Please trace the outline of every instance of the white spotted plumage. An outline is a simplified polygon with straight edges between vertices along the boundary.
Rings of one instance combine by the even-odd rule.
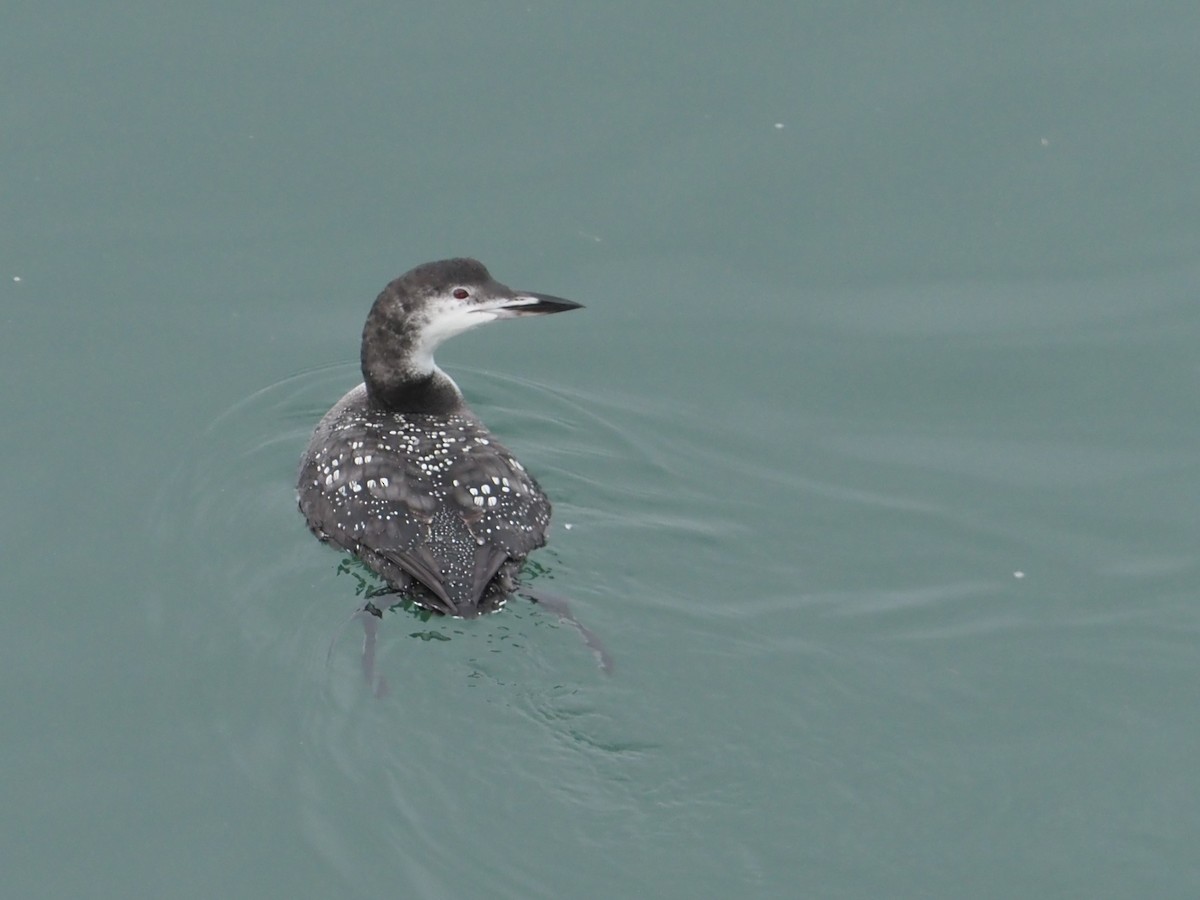
[[[360,385],[329,412],[316,431],[300,472],[299,505],[316,535],[363,559],[395,589],[408,593],[419,604],[449,614],[495,611],[513,585],[521,559],[544,543],[551,507],[542,490],[505,447],[487,436],[486,426],[466,411],[445,418],[414,414],[370,412],[365,406],[365,389]],[[425,558],[424,573],[437,572],[437,584],[429,585],[416,578],[405,563],[415,556]]]

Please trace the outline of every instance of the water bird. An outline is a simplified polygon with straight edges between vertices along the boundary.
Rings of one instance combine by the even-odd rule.
[[[489,322],[557,313],[580,308],[583,304],[547,294],[514,290],[495,280],[481,262],[458,257],[417,266],[389,283],[375,300],[363,328],[360,358],[363,382],[346,393],[320,420],[302,457],[297,482],[298,506],[314,536],[355,556],[385,581],[390,590],[435,613],[464,618],[499,611],[518,587],[518,572],[529,553],[545,544],[552,506],[535,479],[468,406],[458,385],[434,362],[434,351],[444,340]],[[607,667],[595,636],[573,619],[561,597],[523,592],[573,622]],[[361,610],[379,619],[381,610],[369,601]]]

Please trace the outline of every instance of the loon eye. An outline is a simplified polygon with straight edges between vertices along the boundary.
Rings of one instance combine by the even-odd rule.
[[[461,300],[469,298],[469,292],[465,289],[460,287],[453,290],[452,294],[454,298]]]

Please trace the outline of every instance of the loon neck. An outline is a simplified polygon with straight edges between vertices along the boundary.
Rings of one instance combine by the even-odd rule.
[[[430,354],[422,350],[411,331],[397,330],[371,316],[365,326],[361,354],[361,365],[369,404],[390,412],[446,415],[462,409],[465,405],[463,397],[454,381],[435,365]]]
[[[424,375],[408,375],[401,379],[381,380],[370,376],[364,368],[364,375],[368,401],[373,406],[390,412],[420,414],[447,415],[460,411],[465,406],[462,394],[450,377],[436,367],[433,371]]]

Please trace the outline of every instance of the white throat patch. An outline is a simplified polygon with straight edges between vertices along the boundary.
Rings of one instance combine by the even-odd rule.
[[[420,373],[431,372],[436,368],[432,354],[440,344],[449,338],[496,319],[498,312],[477,307],[465,307],[458,301],[448,301],[433,303],[426,313],[410,358],[413,369]]]

